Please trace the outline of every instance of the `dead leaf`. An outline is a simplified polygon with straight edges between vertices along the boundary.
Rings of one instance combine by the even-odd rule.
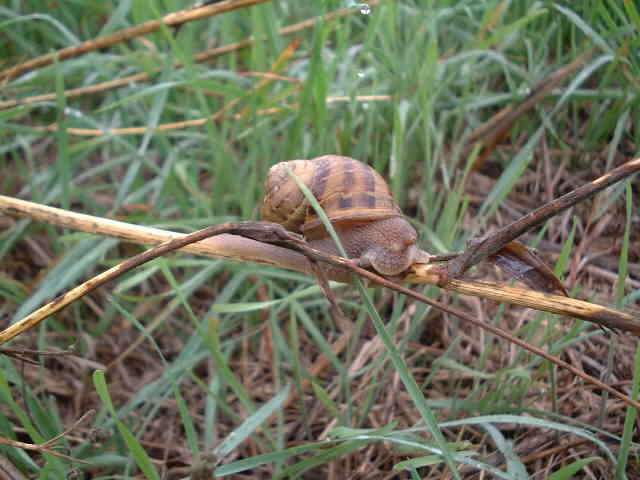
[[[558,291],[568,297],[568,293],[560,280],[536,253],[518,241],[513,241],[506,244],[496,253],[488,258],[488,261],[497,265],[500,269],[534,289],[548,293],[552,293]]]

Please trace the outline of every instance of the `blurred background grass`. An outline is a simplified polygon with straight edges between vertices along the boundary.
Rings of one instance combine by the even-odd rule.
[[[417,1],[383,0],[378,3],[274,1],[160,31],[22,75],[1,86],[0,102],[54,92],[52,99],[0,110],[0,190],[3,194],[124,221],[186,231],[229,220],[256,218],[266,171],[277,161],[335,153],[365,160],[388,178],[394,195],[421,234],[422,244],[435,254],[460,249],[468,237],[502,225],[637,154],[639,14],[633,2]],[[93,294],[16,340],[13,345],[44,350],[74,348],[74,356],[41,357],[38,366],[0,356],[0,435],[37,444],[60,433],[91,408],[97,413],[56,444],[59,451],[92,463],[90,467],[0,444],[0,458],[32,478],[130,478],[140,471],[148,478],[209,478],[212,472],[244,478],[450,478],[478,478],[478,468],[497,478],[593,478],[634,477],[634,464],[627,461],[634,419],[618,403],[590,390],[576,390],[575,379],[514,347],[437,312],[381,290],[369,291],[406,365],[391,364],[370,323],[362,300],[351,288],[335,287],[350,324],[334,325],[313,279],[276,269],[175,255],[151,263]],[[639,303],[638,181],[556,218],[526,240],[547,252],[574,295],[624,307]],[[0,313],[3,327],[86,278],[140,251],[138,246],[0,216]],[[0,69],[192,6],[183,1],[64,2],[10,0],[0,7]],[[566,358],[593,374],[630,389],[636,368],[634,340],[615,337],[583,323],[462,298],[460,306]],[[474,164],[468,141],[470,133],[503,107],[523,101],[546,77],[590,50],[594,52],[579,70],[510,128],[509,135],[486,161]],[[63,92],[144,72],[151,78],[122,88],[66,99]],[[457,469],[448,473],[424,422],[430,411],[439,420]],[[248,47],[198,63],[192,55],[252,37],[260,39]],[[346,8],[352,11],[283,37],[279,29]],[[428,401],[405,390],[398,378],[412,374]],[[332,347],[347,330],[354,335],[346,349],[334,355]],[[201,126],[156,127],[212,117],[216,119]],[[312,368],[323,354],[330,360],[325,368]],[[114,130],[140,127],[133,135]]]

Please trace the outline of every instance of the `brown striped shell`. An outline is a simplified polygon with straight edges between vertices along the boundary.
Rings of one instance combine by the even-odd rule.
[[[279,223],[289,230],[303,234],[309,240],[326,236],[326,232],[320,220],[292,177],[288,173],[284,165],[288,165],[291,170],[311,191],[322,207],[334,226],[402,216],[402,212],[394,201],[383,177],[369,166],[349,157],[331,155],[327,155],[310,160],[295,160],[276,164],[270,169],[265,188],[266,192],[261,211],[262,219]]]

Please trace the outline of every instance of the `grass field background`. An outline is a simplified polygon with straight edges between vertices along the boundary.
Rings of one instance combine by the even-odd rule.
[[[364,160],[385,176],[394,195],[419,232],[424,248],[436,254],[460,250],[470,236],[488,232],[638,155],[640,13],[634,2],[418,1],[361,2],[319,1],[271,1],[159,31],[4,80],[0,84],[0,193],[84,213],[185,232],[229,220],[256,219],[267,170],[278,161],[334,153]],[[349,319],[343,326],[332,321],[326,300],[311,277],[273,268],[174,254],[148,264],[96,292],[13,341],[11,346],[73,355],[36,356],[35,365],[0,355],[0,438],[38,445],[70,428],[84,413],[94,412],[50,447],[89,465],[0,443],[0,470],[13,468],[27,478],[358,478],[502,478],[507,479],[638,478],[636,412],[527,352],[452,317],[382,289],[368,289],[371,305],[355,288],[336,285],[334,290]],[[640,297],[639,189],[635,178],[557,217],[521,240],[541,250],[574,297],[623,308],[637,308]],[[0,328],[24,316],[48,300],[142,249],[123,242],[0,215]],[[0,6],[0,70],[194,5],[178,0],[83,1],[10,0]],[[638,390],[637,340],[578,321],[453,295],[428,286],[424,293],[453,303],[477,317],[508,330],[629,394]],[[583,57],[578,69],[516,122],[483,163],[468,141],[473,132],[504,107],[522,102],[553,73]],[[64,92],[145,73],[122,87],[68,97]],[[257,41],[197,63],[193,56],[252,37]],[[370,319],[372,308],[379,312],[395,350],[384,343]],[[486,265],[471,273],[477,278],[507,280]],[[337,355],[332,350],[347,330],[353,337]],[[306,21],[295,33],[283,34],[281,29]],[[53,94],[33,103],[30,96]]]

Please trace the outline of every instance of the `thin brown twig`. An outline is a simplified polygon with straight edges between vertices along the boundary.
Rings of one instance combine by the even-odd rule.
[[[48,448],[52,446],[56,442],[60,439],[67,435],[74,430],[90,416],[95,414],[95,410],[90,410],[85,413],[73,423],[73,425],[66,429],[64,431],[48,440],[40,445]]]
[[[0,347],[0,354],[3,354],[9,357],[12,357],[19,361],[33,365],[40,365],[37,361],[28,357],[30,356],[38,357],[43,356],[50,356],[54,357],[75,355],[75,353],[71,351],[46,351],[12,347]]]
[[[238,222],[209,227],[180,238],[175,238],[136,256],[108,270],[66,293],[0,333],[0,345],[38,323],[99,286],[139,265],[168,252],[215,235],[232,234],[250,238],[259,242],[296,250],[309,260],[309,271],[315,274],[328,291],[324,277],[315,266],[315,262],[320,261],[352,271],[379,284],[406,294],[487,330],[544,358],[553,362],[616,396],[636,408],[640,405],[604,383],[588,376],[578,369],[498,328],[484,323],[464,313],[423,296],[359,267],[355,261],[331,256],[310,248],[301,237],[285,230],[282,226],[265,222]],[[631,174],[640,168],[640,159],[636,159],[548,204],[513,224],[503,232],[491,237],[490,246],[474,252],[474,246],[448,263],[463,261],[462,267],[496,252],[490,248],[500,248],[536,223],[528,217],[540,222],[572,204]],[[422,266],[428,270],[426,277],[438,277],[439,266]],[[604,315],[604,326],[609,314],[622,319],[623,312],[611,311]],[[631,331],[638,331],[638,321],[629,316]],[[453,279],[446,285],[451,288],[466,282]],[[562,301],[581,302],[576,300],[559,297]],[[601,315],[606,307],[599,307]],[[580,303],[593,307],[587,302]],[[17,213],[10,208],[9,213]],[[549,298],[554,296],[540,294]]]
[[[503,246],[519,237],[528,230],[543,223],[554,216],[612,185],[640,171],[640,158],[627,162],[594,180],[544,205],[506,226],[480,239],[472,239],[468,248],[460,255],[446,264],[443,270],[445,274],[441,283],[443,286],[450,279],[457,278],[469,268],[499,251]]]
[[[586,301],[548,293],[501,284],[481,281],[466,281],[458,279],[452,279],[447,285],[447,289],[458,293],[491,300],[498,302],[517,305],[562,316],[567,316],[588,321],[612,330],[631,333],[636,336],[640,336],[640,318],[629,313],[620,311]],[[432,284],[432,282],[422,280],[423,275],[418,272],[424,266],[418,265],[412,269],[419,273],[415,275],[409,275],[408,280],[414,283],[421,283]]]
[[[91,465],[91,463],[84,460],[73,457],[59,453],[54,450],[42,446],[37,444],[32,444],[8,439],[0,435],[0,443],[8,446],[26,450],[36,451],[40,453],[52,455],[72,462],[85,464],[87,465]]]
[[[83,87],[67,90],[62,94],[66,100],[86,95],[100,93],[131,85],[150,81],[161,70],[157,70],[150,73],[142,72],[121,78]],[[316,17],[291,25],[281,28],[278,33],[283,36],[291,35],[312,27],[318,23],[332,20],[358,12],[360,8],[345,8],[325,15]],[[201,63],[212,60],[220,56],[252,46],[256,40],[252,36],[240,41],[207,50],[193,56],[194,62]],[[9,100],[0,102],[0,110],[11,108],[22,105],[28,105],[36,103],[56,100],[57,93],[47,93],[20,99]],[[184,68],[183,62],[177,62],[173,65],[174,69]],[[372,6],[377,4],[382,0],[372,0],[368,3]],[[264,36],[258,40],[262,40],[268,38]]]
[[[210,117],[199,118],[185,121],[167,123],[158,125],[152,128],[153,131],[169,131],[192,127],[201,126],[210,121],[217,121],[224,117],[228,110],[239,102],[241,98],[235,98]],[[149,130],[149,126],[141,126],[137,127],[127,127],[104,130],[98,129],[77,128],[71,127],[65,130],[68,134],[76,136],[88,136],[92,137],[106,135],[141,135],[146,134]],[[361,102],[384,101],[390,101],[393,97],[389,95],[360,95],[353,97],[342,96],[328,97],[325,100],[327,104],[342,102],[344,103],[352,101]],[[277,107],[273,107],[257,110],[256,115],[260,116],[277,114],[289,110],[294,110],[299,108],[299,104],[296,103],[292,104],[287,104]],[[45,132],[54,132],[58,131],[58,123],[54,123],[44,126],[34,126],[26,127],[34,131]],[[245,116],[241,113],[229,115],[229,117],[237,120]]]
[[[88,294],[100,286],[149,261],[179,248],[222,233],[234,233],[239,230],[247,233],[251,228],[242,228],[244,223],[226,223],[205,228],[179,238],[174,238],[129,259],[105,271],[62,295],[0,332],[0,345],[6,343],[17,335],[31,328],[50,316],[61,310],[79,298]],[[254,236],[259,237],[258,232]],[[246,222],[256,224],[257,222]]]
[[[626,404],[640,410],[640,402],[634,400],[601,381],[585,373],[579,369],[539,348],[524,341],[499,328],[476,319],[466,313],[432,299],[360,267],[352,260],[333,257],[330,263],[340,265],[351,270],[359,276],[369,279],[377,284],[396,291],[428,304],[442,311],[452,314],[465,321],[490,332],[529,351],[566,369],[588,382],[607,391],[621,400]],[[310,258],[326,261],[331,257],[308,246],[304,241],[292,236],[290,240],[292,245]]]
[[[474,163],[476,169],[496,147],[499,142],[508,134],[517,119],[531,110],[558,85],[590,59],[594,50],[590,50],[568,64],[560,68],[536,85],[523,101],[515,105],[509,105],[494,115],[487,121],[472,132],[467,141],[468,146],[465,154],[468,155],[477,143],[482,143],[483,149]]]
[[[484,283],[461,280],[452,280],[446,285],[447,290],[527,307],[571,317],[580,318],[612,328],[629,331],[636,334],[640,334],[640,322],[630,314],[588,302],[547,294],[538,293],[528,289],[514,287],[504,288]],[[87,215],[38,204],[0,195],[0,211],[16,217],[25,217],[38,221],[94,234],[120,238],[132,242],[147,245],[156,245],[173,238],[179,237],[183,234]],[[184,251],[206,256],[273,266],[297,271],[313,275],[310,263],[304,255],[273,245],[268,245],[241,236],[226,234],[221,234],[201,242],[185,246]],[[405,280],[415,283],[437,284],[441,280],[442,266],[430,264],[416,264],[412,268]],[[349,275],[328,277],[332,279],[348,283]]]
[[[313,260],[311,263],[314,276],[320,288],[330,304],[330,308],[329,310],[335,324],[343,328],[348,325],[349,321],[342,311],[336,298],[331,289],[324,270],[321,267],[317,261]]]
[[[485,323],[459,310],[436,301],[358,266],[356,261],[333,256],[311,248],[302,237],[284,229],[281,225],[268,222],[231,222],[224,224],[205,228],[180,238],[170,240],[154,248],[137,255],[109,269],[52,301],[0,333],[0,344],[5,342],[65,307],[81,296],[90,292],[107,282],[140,265],[169,252],[218,234],[227,233],[248,237],[257,241],[293,249],[303,254],[312,261],[319,261],[347,269],[378,284],[409,296],[455,316],[467,322],[480,327],[541,357],[552,362],[617,397],[628,405],[640,410],[640,403],[632,399],[603,382],[588,375],[577,368],[537,347],[530,344],[493,325]]]
[[[73,423],[73,425],[54,437],[40,444],[33,444],[7,439],[1,436],[0,437],[0,444],[6,445],[26,450],[36,451],[40,453],[45,453],[77,463],[81,463],[87,465],[92,465],[91,463],[84,460],[59,453],[52,449],[57,441],[66,436],[74,430],[91,415],[95,413],[93,410],[89,410]]]
[[[115,44],[135,38],[158,30],[164,26],[177,26],[226,12],[248,7],[270,0],[225,0],[214,4],[190,8],[168,14],[159,20],[151,20],[136,26],[121,30],[105,36],[83,42],[79,45],[65,48],[53,53],[45,55],[15,66],[0,72],[0,81],[8,81],[30,71],[50,65],[57,59],[59,61],[77,57],[89,52],[110,47]]]
[[[153,74],[142,72],[120,79],[111,80],[97,84],[66,90],[63,94],[64,98],[68,100],[86,95],[104,92],[134,84],[140,82],[145,82],[151,80]],[[41,94],[19,99],[9,100],[0,102],[0,110],[3,110],[20,106],[25,106],[48,101],[54,101],[57,97],[57,93],[48,93],[46,94]]]

